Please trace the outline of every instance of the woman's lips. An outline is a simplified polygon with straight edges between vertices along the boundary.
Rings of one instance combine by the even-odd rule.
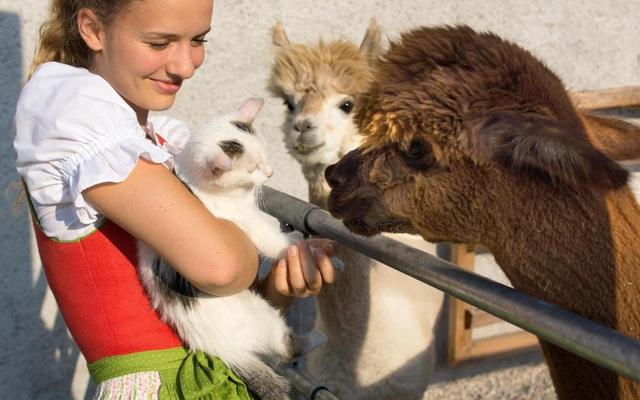
[[[169,94],[175,94],[179,90],[181,86],[181,82],[167,81],[152,79],[151,78],[152,81],[159,90],[164,93]]]

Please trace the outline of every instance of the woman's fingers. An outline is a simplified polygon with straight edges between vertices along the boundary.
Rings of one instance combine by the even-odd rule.
[[[307,243],[312,247],[316,248],[320,248],[330,257],[335,255],[334,245],[333,241],[328,239],[316,238],[307,239]]]
[[[332,257],[334,253],[331,241],[324,239],[311,239],[298,241],[295,245],[289,246],[287,254],[286,260],[280,260],[276,266],[275,277],[275,287],[278,292],[287,296],[304,297],[318,294],[320,291],[324,282],[331,283],[335,281],[335,265]]]
[[[303,294],[306,289],[306,284],[304,278],[300,261],[300,255],[299,248],[295,245],[293,245],[288,247],[287,263],[286,265],[287,267],[289,282],[293,290],[293,295],[300,296]]]
[[[297,245],[300,252],[301,269],[305,281],[306,287],[311,293],[309,294],[317,294],[320,290],[322,286],[322,277],[316,265],[316,261],[309,244],[304,241],[299,241]]]
[[[330,284],[334,282],[335,276],[335,267],[333,264],[331,259],[326,252],[320,249],[314,249],[313,251],[318,271],[320,272],[321,278],[321,282],[329,283]]]
[[[293,287],[291,286],[288,272],[287,263],[285,260],[280,260],[276,266],[275,277],[275,285],[276,290],[282,294],[290,296],[294,293]]]

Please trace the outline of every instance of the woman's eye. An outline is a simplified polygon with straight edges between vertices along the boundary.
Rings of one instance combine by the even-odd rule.
[[[196,46],[201,46],[208,42],[208,40],[202,37],[203,38],[196,38],[192,40],[193,45]]]
[[[169,44],[170,43],[167,42],[163,43],[148,43],[148,44],[152,49],[159,50],[165,49]]]
[[[347,114],[351,112],[354,106],[353,102],[349,100],[344,102],[339,105],[339,109],[343,111],[343,112]]]
[[[295,106],[294,106],[293,102],[287,99],[285,99],[283,103],[287,108],[289,112],[293,112],[295,110]]]
[[[413,140],[410,145],[410,147],[403,153],[409,158],[410,158],[414,159],[423,157],[425,154],[426,149],[424,144],[422,141],[418,140]]]

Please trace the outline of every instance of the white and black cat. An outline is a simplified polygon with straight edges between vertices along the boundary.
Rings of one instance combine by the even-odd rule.
[[[139,241],[139,274],[155,308],[159,311],[163,319],[174,326],[178,334],[190,349],[203,351],[221,359],[242,378],[252,392],[264,400],[280,400],[289,398],[290,383],[273,371],[264,360],[280,361],[289,359],[293,354],[291,333],[280,312],[258,294],[248,289],[232,296],[214,297],[201,292],[179,275],[152,250]],[[278,220],[261,211],[256,203],[256,190],[273,174],[265,153],[265,144],[251,124],[264,103],[259,99],[249,99],[234,113],[214,118],[202,127],[193,131],[183,151],[175,157],[177,175],[214,215],[234,221],[252,240],[261,255],[275,259],[284,255],[291,240],[281,232]]]

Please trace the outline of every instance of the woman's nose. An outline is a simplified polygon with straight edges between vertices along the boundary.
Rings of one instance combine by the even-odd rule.
[[[195,58],[193,52],[194,48],[189,44],[182,44],[177,47],[167,66],[167,73],[181,79],[188,79],[192,77],[197,67],[196,66]]]

